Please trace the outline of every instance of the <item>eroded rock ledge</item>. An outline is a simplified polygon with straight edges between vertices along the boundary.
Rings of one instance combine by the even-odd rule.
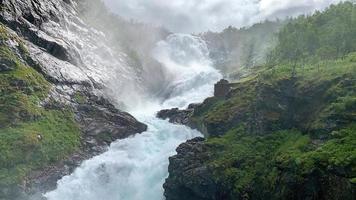
[[[161,119],[165,119],[164,120],[168,119],[170,123],[179,124],[190,126],[192,126],[191,122],[190,124],[190,118],[193,116],[194,112],[194,108],[195,108],[200,105],[198,104],[190,104],[187,109],[183,110],[181,110],[177,108],[162,110],[158,112],[156,116]]]

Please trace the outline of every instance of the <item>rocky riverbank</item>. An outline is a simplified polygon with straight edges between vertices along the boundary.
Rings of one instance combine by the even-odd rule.
[[[107,99],[90,94],[86,94],[76,93],[76,97],[73,97],[74,101],[72,105],[75,116],[75,120],[79,125],[81,133],[81,146],[79,150],[70,155],[66,158],[53,165],[31,172],[26,181],[25,189],[30,193],[44,192],[55,189],[57,181],[64,176],[71,174],[82,162],[91,158],[94,156],[104,152],[111,143],[119,139],[123,139],[129,136],[146,131],[148,127],[144,124],[139,122],[132,116],[115,108]],[[44,105],[47,107],[56,106],[57,105],[49,105]]]
[[[307,199],[350,200],[356,198],[356,117],[356,95],[355,91],[356,85],[356,47],[343,44],[354,44],[355,29],[345,28],[355,26],[355,3],[346,2],[330,6],[323,12],[318,12],[310,16],[301,16],[286,23],[276,35],[276,46],[269,52],[265,63],[260,66],[248,67],[248,63],[240,65],[236,60],[233,64],[234,75],[226,77],[236,77],[236,83],[230,84],[223,80],[214,88],[222,91],[215,91],[215,96],[207,99],[192,110],[172,110],[159,113],[162,118],[170,118],[171,122],[185,124],[202,132],[206,139],[197,138],[179,146],[176,156],[170,157],[169,175],[164,185],[166,200],[185,199],[204,200],[291,199],[296,200]],[[231,38],[233,29],[229,28],[222,33]],[[339,35],[349,36],[340,40]],[[215,54],[219,59],[222,54]],[[240,34],[234,36],[240,39]],[[248,57],[254,57],[252,52]]]
[[[310,71],[311,74],[294,77],[267,69],[263,69],[235,83],[230,92],[223,97],[218,96],[209,98],[193,109],[183,110],[174,109],[162,111],[157,115],[162,118],[169,118],[172,123],[181,123],[200,130],[207,139],[197,138],[179,146],[177,150],[177,155],[170,158],[169,175],[164,185],[166,200],[173,200],[180,199],[184,193],[184,199],[201,200],[232,199],[349,199],[355,198],[354,168],[356,160],[354,156],[355,134],[355,119],[354,115],[355,107],[349,102],[355,95],[353,88],[355,87],[355,71],[348,66],[353,62],[347,59],[339,62],[338,74],[333,72],[332,68],[326,68],[321,75],[315,68]]]

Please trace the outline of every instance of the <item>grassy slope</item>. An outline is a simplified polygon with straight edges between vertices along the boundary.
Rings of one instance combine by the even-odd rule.
[[[291,78],[292,67],[287,65],[279,66],[272,68],[261,68],[236,84],[231,96],[226,99],[211,98],[207,100],[203,106],[199,107],[193,118],[198,127],[206,129],[210,136],[207,142],[210,148],[211,158],[207,163],[214,171],[216,180],[226,188],[232,199],[247,197],[254,199],[296,199],[300,195],[316,196],[320,194],[329,199],[352,199],[352,183],[355,184],[356,176],[356,57],[354,53],[335,61],[327,61],[298,68],[296,78]]]
[[[0,57],[1,63],[5,63],[13,69],[0,72],[0,188],[7,186],[21,183],[25,177],[27,173],[34,169],[40,168],[63,158],[78,148],[80,144],[80,131],[74,120],[74,116],[70,109],[57,110],[44,108],[40,106],[40,102],[44,100],[48,96],[51,86],[42,75],[21,61],[26,55],[26,50],[20,38],[13,36],[1,24],[0,29]],[[10,41],[17,42],[17,50],[10,48],[6,43]],[[0,190],[0,200],[2,194]],[[39,134],[42,138],[38,139]]]
[[[270,55],[266,66],[249,69],[250,74],[235,84],[230,96],[225,99],[211,98],[206,100],[204,104],[196,109],[192,122],[208,136],[207,144],[209,148],[207,154],[212,158],[204,163],[211,168],[218,185],[221,185],[229,199],[354,199],[356,194],[356,61],[355,44],[356,4],[344,2],[310,16],[301,16],[285,25],[277,35],[277,45]]]

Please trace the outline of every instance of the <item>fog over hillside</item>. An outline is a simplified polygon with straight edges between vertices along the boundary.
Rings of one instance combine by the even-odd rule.
[[[103,0],[112,11],[126,18],[164,26],[174,32],[181,32],[192,33],[203,32],[209,30],[216,31],[220,31],[230,25],[238,27],[251,25],[266,19],[270,19],[283,18],[287,16],[294,16],[305,13],[310,13],[316,10],[321,10],[333,3],[340,2],[341,0],[253,0],[176,0],[172,1],[160,0]]]

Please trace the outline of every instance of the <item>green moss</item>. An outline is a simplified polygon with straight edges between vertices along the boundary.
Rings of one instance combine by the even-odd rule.
[[[307,131],[312,130],[320,136],[331,130],[349,123],[356,120],[355,98],[356,94],[354,88],[356,84],[356,62],[350,62],[347,58],[331,61],[325,61],[315,64],[306,65],[302,68],[299,68],[293,76],[291,65],[277,65],[272,68],[267,66],[261,67],[256,72],[233,84],[233,89],[227,99],[221,99],[213,98],[199,107],[193,116],[192,121],[202,132],[205,129],[212,134],[220,135],[231,129],[241,125],[246,125],[250,129],[256,129],[251,132],[260,133],[266,131],[273,131],[282,129],[297,128],[303,131]],[[329,123],[334,120],[337,123]]]
[[[305,155],[303,155],[305,159],[309,158],[315,160],[315,162],[322,164],[324,168],[325,167],[330,170],[343,170],[338,173],[342,174],[346,177],[352,178],[356,177],[356,148],[355,150],[356,142],[356,124],[352,124],[352,125],[344,129],[339,130],[332,133],[333,138],[329,140],[323,145],[319,147],[316,151],[310,152]]]
[[[289,191],[293,184],[296,187],[302,187],[309,184],[309,181],[315,179],[321,182],[325,177],[330,176],[335,172],[340,176],[340,179],[346,178],[352,179],[356,177],[356,151],[354,147],[356,146],[356,126],[352,125],[348,127],[333,133],[334,137],[326,142],[317,144],[308,135],[304,135],[296,130],[288,130],[275,132],[264,136],[257,136],[249,133],[243,128],[233,129],[221,137],[208,139],[207,144],[211,153],[210,158],[207,164],[213,171],[216,182],[223,185],[227,191],[230,191],[230,195],[232,199],[248,194],[252,199],[266,199],[285,198],[285,195],[293,194],[296,191],[290,191],[280,196],[277,190]],[[317,193],[321,188],[307,188]],[[325,182],[332,180],[326,179]]]
[[[76,102],[80,104],[82,104],[86,102],[86,97],[82,94],[78,92],[77,91],[74,95],[74,97],[73,97]]]
[[[25,121],[33,119],[40,115],[40,111],[39,102],[47,97],[51,85],[45,80],[43,76],[38,73],[34,69],[22,64],[12,51],[5,46],[0,46],[0,59],[5,61],[7,63],[13,63],[13,70],[0,73],[0,127],[5,127],[16,124],[21,121]]]
[[[350,61],[351,62],[356,62],[356,52],[352,52],[354,53],[351,53],[346,56],[346,60]]]
[[[349,181],[353,184],[356,184],[356,178],[354,178]]]
[[[0,179],[0,184],[14,184],[23,179],[26,174],[30,171],[55,162],[64,158],[69,154],[76,150],[80,144],[80,138],[79,129],[75,122],[72,113],[68,111],[45,111],[39,120],[29,123],[21,123],[14,127],[4,129],[0,129],[0,150],[2,153],[0,156],[0,177],[4,177],[4,179]]]
[[[296,151],[301,152],[305,150],[305,146],[310,143],[310,139],[298,132],[294,131],[282,131],[264,136],[257,136],[246,133],[244,129],[239,128],[228,132],[227,134],[220,138],[213,138],[208,140],[207,144],[214,149],[219,149],[218,151],[214,150],[213,152],[219,152],[213,155],[213,159],[209,165],[214,169],[216,180],[229,187],[232,192],[232,197],[247,192],[249,187],[252,187],[261,190],[260,194],[261,196],[268,195],[269,191],[273,190],[277,183],[278,169],[275,165],[274,161],[278,152]]]
[[[0,187],[18,184],[33,170],[49,165],[62,159],[78,149],[80,145],[80,131],[75,121],[73,112],[68,108],[61,110],[45,109],[39,104],[46,99],[51,88],[51,84],[39,73],[34,69],[22,62],[18,53],[25,55],[27,51],[20,39],[8,33],[4,27],[0,25],[0,61],[11,69],[0,73],[0,173]],[[6,40],[15,40],[18,42],[20,51],[16,53],[16,49],[10,49],[6,44]]]

